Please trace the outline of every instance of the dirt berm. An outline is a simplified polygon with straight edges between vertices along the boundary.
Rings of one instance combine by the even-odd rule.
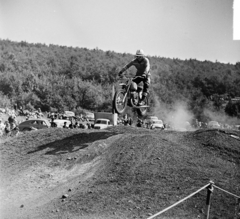
[[[0,219],[31,218],[48,219],[61,218],[106,219],[115,218],[147,218],[180,200],[207,184],[212,180],[216,186],[240,196],[240,132],[227,130],[198,130],[194,132],[187,132],[148,130],[141,128],[119,126],[104,130],[81,130],[49,129],[29,132],[5,141],[0,145],[1,159],[1,200]],[[156,218],[182,218],[186,219],[205,218],[206,212],[206,200],[207,188],[199,193]],[[234,218],[235,206],[236,201],[234,197],[215,188],[212,195],[210,218]]]

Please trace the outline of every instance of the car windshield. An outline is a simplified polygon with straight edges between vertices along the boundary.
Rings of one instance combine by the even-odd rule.
[[[162,122],[160,121],[153,121],[153,123],[158,124],[162,124]]]
[[[107,124],[107,121],[103,120],[98,120],[97,119],[96,124]]]
[[[157,120],[158,118],[154,116],[152,116],[148,119],[153,120]]]
[[[209,121],[209,125],[218,125],[219,123],[215,121],[211,121],[210,123]]]

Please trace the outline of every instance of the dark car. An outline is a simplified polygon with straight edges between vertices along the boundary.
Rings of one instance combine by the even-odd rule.
[[[51,125],[50,122],[46,119],[29,119],[31,120],[27,120],[19,124],[19,131],[28,131],[32,130],[48,128],[52,126]]]

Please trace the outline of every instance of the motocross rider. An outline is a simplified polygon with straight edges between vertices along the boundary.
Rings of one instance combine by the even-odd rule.
[[[122,77],[123,72],[125,71],[132,66],[135,66],[137,70],[136,74],[132,81],[138,84],[141,82],[143,82],[143,95],[141,100],[139,103],[140,106],[145,105],[145,100],[149,93],[150,77],[150,64],[149,60],[144,54],[143,49],[142,51],[141,49],[136,51],[135,59],[134,59],[122,68],[120,72],[119,73],[119,77]]]

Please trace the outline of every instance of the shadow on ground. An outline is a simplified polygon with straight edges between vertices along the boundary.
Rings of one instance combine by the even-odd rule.
[[[55,155],[69,153],[84,149],[84,148],[88,147],[89,144],[95,141],[100,140],[106,139],[112,136],[117,134],[118,133],[110,132],[93,132],[89,133],[82,133],[73,135],[64,139],[59,140],[43,145],[37,147],[36,150],[30,151],[27,153],[30,154],[44,150],[47,149],[49,150],[44,154],[49,155]]]

